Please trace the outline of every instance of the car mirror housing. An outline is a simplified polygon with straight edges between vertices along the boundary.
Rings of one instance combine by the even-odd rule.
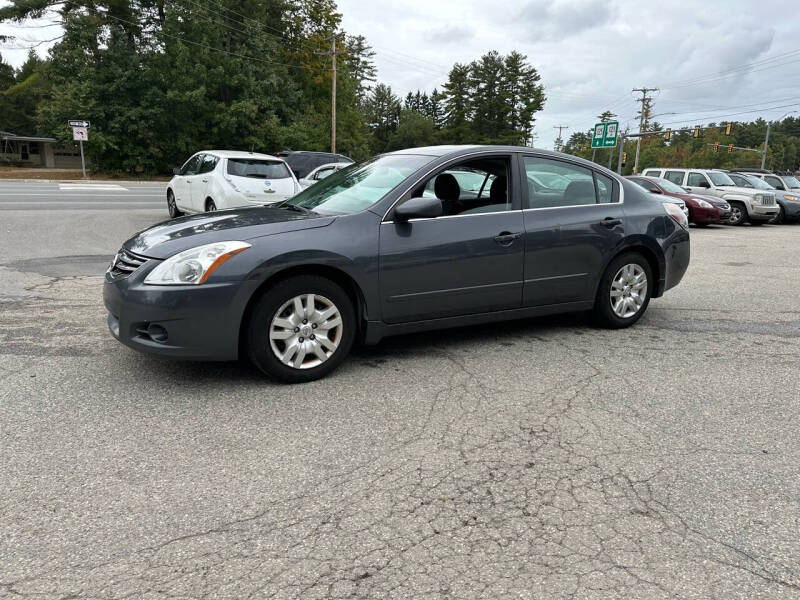
[[[441,216],[443,212],[442,202],[437,198],[416,197],[410,199],[396,207],[394,213],[395,220],[403,222],[416,218],[433,218]]]

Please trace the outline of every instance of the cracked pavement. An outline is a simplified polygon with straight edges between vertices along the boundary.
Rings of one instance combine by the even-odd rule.
[[[359,349],[333,377],[292,388],[270,383],[245,364],[182,363],[139,355],[114,341],[106,330],[101,294],[102,272],[123,239],[164,216],[160,210],[105,211],[5,211],[0,242],[0,598],[86,599],[249,598],[571,598],[800,598],[800,482],[796,474],[800,449],[800,271],[797,255],[782,250],[800,247],[800,226],[692,229],[693,261],[684,283],[653,303],[638,326],[621,332],[593,329],[579,314],[388,339],[376,347]]]

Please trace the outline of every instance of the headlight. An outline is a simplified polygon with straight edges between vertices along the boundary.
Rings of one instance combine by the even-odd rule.
[[[697,199],[699,206],[705,209],[709,209],[713,208],[712,204],[706,201],[701,199]]]
[[[165,260],[149,273],[145,279],[145,284],[162,285],[195,285],[204,283],[215,269],[231,257],[252,246],[248,243],[239,241],[228,241],[203,245],[179,253]]]
[[[784,199],[790,201],[800,201],[800,197],[795,196],[791,195],[784,195]]]

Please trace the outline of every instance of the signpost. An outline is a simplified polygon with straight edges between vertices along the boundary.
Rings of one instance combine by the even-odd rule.
[[[605,122],[597,123],[594,127],[591,145],[592,148],[613,148],[617,146],[617,136],[619,123],[616,121]]]
[[[84,141],[88,141],[88,129],[90,124],[89,121],[79,120],[71,120],[67,122],[72,127],[73,135],[73,140],[79,141],[80,147],[82,171],[83,177],[86,178],[85,161],[84,157],[83,144]]]

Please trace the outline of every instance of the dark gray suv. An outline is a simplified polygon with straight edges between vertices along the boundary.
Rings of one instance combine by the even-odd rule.
[[[281,204],[184,217],[154,226],[126,241],[108,269],[103,291],[110,330],[118,340],[137,350],[173,357],[206,360],[232,360],[244,353],[265,373],[288,382],[310,381],[328,373],[343,361],[356,339],[373,344],[388,335],[573,311],[592,311],[600,324],[614,329],[631,325],[643,315],[650,300],[679,283],[689,265],[690,247],[687,218],[676,205],[655,200],[642,188],[595,164],[569,156],[521,147],[450,146],[411,149],[384,155],[343,169]]]

